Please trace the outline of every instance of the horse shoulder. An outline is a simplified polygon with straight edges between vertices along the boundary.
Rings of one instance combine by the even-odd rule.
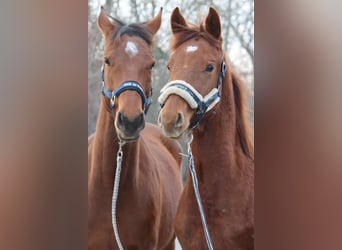
[[[146,123],[146,126],[143,132],[144,135],[155,143],[160,144],[160,146],[165,147],[170,153],[176,161],[177,162],[179,167],[180,167],[181,161],[182,159],[180,154],[182,151],[181,145],[175,140],[169,138],[163,135],[161,129],[157,126],[153,124],[149,123]]]
[[[155,163],[153,167],[150,165],[150,169],[154,169],[158,178],[155,179],[159,186],[159,189],[155,187],[148,193],[158,192],[160,199],[157,206],[158,211],[157,212],[158,216],[163,219],[159,223],[159,234],[160,238],[169,239],[165,242],[173,242],[174,232],[169,230],[173,227],[174,216],[175,217],[179,199],[181,194],[182,186],[180,174],[180,170],[181,156],[180,157],[181,147],[177,142],[164,136],[160,128],[155,125],[148,123],[146,123],[145,127],[141,134],[141,135],[148,146],[148,151],[150,154],[153,150],[154,156],[153,158]],[[158,245],[158,249],[168,249],[161,241]],[[153,186],[152,179],[149,183],[149,187]],[[171,244],[169,249],[172,249],[173,245]],[[156,198],[156,195],[152,196]]]

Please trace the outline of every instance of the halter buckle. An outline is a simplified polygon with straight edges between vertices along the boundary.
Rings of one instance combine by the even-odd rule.
[[[113,94],[111,99],[110,100],[110,104],[113,108],[115,105],[116,95]]]

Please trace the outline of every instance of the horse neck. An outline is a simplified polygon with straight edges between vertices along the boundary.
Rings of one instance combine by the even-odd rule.
[[[91,170],[90,174],[92,179],[93,177],[96,183],[100,183],[106,187],[112,187],[116,168],[117,166],[116,158],[119,147],[119,143],[114,126],[114,117],[106,108],[104,102],[101,102],[97,121],[92,158]],[[133,157],[138,154],[138,141],[125,144],[123,147],[123,159],[121,173],[121,181],[124,182],[130,179],[133,179],[137,170],[137,157]]]
[[[199,176],[200,182],[211,183],[215,183],[219,179],[234,179],[234,177],[238,171],[238,167],[236,163],[236,158],[241,156],[240,149],[238,145],[238,141],[236,125],[234,97],[232,85],[230,83],[231,76],[227,73],[222,85],[221,95],[221,99],[216,108],[206,114],[204,118],[200,122],[199,127],[193,131],[194,138],[192,144],[192,150],[194,155],[195,165]]]

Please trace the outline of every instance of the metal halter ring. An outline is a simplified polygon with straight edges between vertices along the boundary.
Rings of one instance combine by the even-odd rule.
[[[110,98],[110,103],[111,107],[114,107],[115,105],[116,96],[114,95],[113,94],[111,100]]]

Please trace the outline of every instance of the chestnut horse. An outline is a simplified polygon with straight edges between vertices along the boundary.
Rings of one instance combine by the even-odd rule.
[[[158,127],[145,122],[144,114],[147,110],[152,92],[151,81],[151,70],[154,64],[152,48],[152,40],[161,24],[161,10],[155,18],[145,23],[126,25],[115,18],[112,23],[102,8],[98,18],[98,25],[104,37],[104,57],[102,97],[102,101],[100,105],[95,135],[88,138],[88,249],[118,249],[113,230],[111,210],[114,176],[117,166],[116,158],[119,145],[119,141],[124,141],[121,179],[117,203],[117,217],[118,232],[124,249],[174,249],[174,220],[182,188],[179,169],[180,161],[180,146],[172,140],[164,136]]]
[[[243,86],[235,73],[228,67],[222,46],[220,17],[215,9],[211,8],[203,23],[198,26],[188,23],[177,8],[173,12],[171,18],[171,26],[173,34],[171,45],[172,52],[168,64],[170,82],[162,89],[159,101],[162,106],[158,119],[164,134],[170,137],[176,138],[189,133],[193,135],[192,149],[195,168],[197,173],[199,190],[209,231],[214,249],[254,249],[254,147],[250,138]],[[188,178],[180,200],[175,221],[176,235],[184,249],[207,249],[207,244],[205,239],[191,178]]]

